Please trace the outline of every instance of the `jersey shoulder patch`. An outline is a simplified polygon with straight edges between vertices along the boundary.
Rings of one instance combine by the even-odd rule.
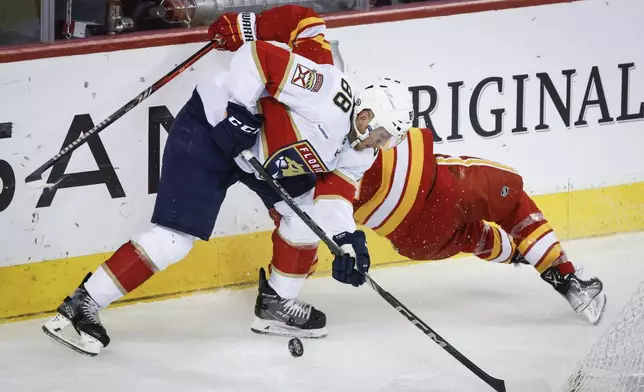
[[[296,86],[317,93],[323,85],[324,81],[324,75],[318,71],[314,69],[310,68],[303,64],[297,61],[294,72],[291,78],[291,83]]]

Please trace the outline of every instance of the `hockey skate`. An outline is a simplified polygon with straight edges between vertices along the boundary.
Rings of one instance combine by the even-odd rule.
[[[581,279],[574,273],[563,275],[556,266],[552,266],[542,273],[541,277],[550,284],[566,299],[577,314],[583,314],[592,324],[597,325],[600,321],[605,309],[606,300],[606,296],[603,290],[603,283],[597,278],[592,278],[588,280]]]
[[[100,307],[91,297],[85,289],[84,284],[92,274],[90,272],[77,289],[69,296],[65,298],[62,304],[58,307],[56,316],[44,324],[42,328],[45,333],[52,338],[62,344],[80,353],[92,356],[97,355],[102,348],[106,347],[109,343],[110,339],[100,321],[98,314]],[[71,331],[72,326],[75,332]],[[67,329],[70,333],[64,330]]]
[[[531,265],[520,252],[516,249],[510,261],[510,264],[515,265],[513,266],[518,267],[522,264]]]
[[[259,272],[259,290],[254,311],[256,317],[251,327],[252,331],[259,334],[304,338],[323,338],[327,335],[325,314],[305,302],[294,299],[283,299],[269,286],[263,267]]]

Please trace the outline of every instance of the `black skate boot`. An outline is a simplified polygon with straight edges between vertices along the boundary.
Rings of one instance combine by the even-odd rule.
[[[606,296],[603,290],[603,283],[597,278],[592,278],[588,280],[582,280],[573,273],[563,274],[558,266],[552,266],[541,274],[541,277],[566,299],[577,314],[582,314],[593,324],[598,324],[605,309],[606,300]]]
[[[98,312],[101,308],[91,297],[85,289],[84,284],[92,274],[88,273],[78,288],[69,296],[65,298],[63,302],[57,309],[57,315],[52,319],[44,324],[42,328],[45,333],[57,341],[80,353],[92,356],[99,354],[101,348],[105,347],[109,344],[110,339],[100,321]],[[71,335],[66,332],[65,328],[71,326],[75,329],[76,334]]]
[[[531,265],[519,251],[520,250],[516,249],[510,261],[510,263],[514,265],[516,267],[520,266],[520,264],[522,264]]]
[[[262,267],[259,272],[259,290],[254,311],[256,317],[251,327],[251,331],[261,334],[305,338],[323,338],[327,335],[325,314],[305,302],[294,299],[283,299],[271,288],[267,281],[265,272]]]

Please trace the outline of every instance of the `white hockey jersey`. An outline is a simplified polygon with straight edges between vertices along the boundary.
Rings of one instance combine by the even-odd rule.
[[[351,84],[343,73],[331,64],[318,64],[304,57],[266,42],[259,41],[245,44],[233,56],[228,73],[218,75],[196,88],[202,99],[208,120],[213,126],[224,118],[227,102],[231,101],[247,107],[251,112],[264,114],[265,122],[251,151],[274,178],[311,174],[322,174],[316,184],[316,216],[320,225],[331,235],[344,231],[355,231],[352,206],[359,181],[375,159],[375,150],[369,149],[358,153],[349,146],[347,136],[351,128],[351,114],[353,106],[353,92]],[[236,161],[242,170],[253,174],[253,168],[239,156]]]

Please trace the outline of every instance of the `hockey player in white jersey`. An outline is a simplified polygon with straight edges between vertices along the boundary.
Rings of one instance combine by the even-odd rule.
[[[281,217],[273,234],[273,257],[270,263],[271,277],[267,281],[262,270],[255,313],[260,326],[254,324],[253,331],[309,337],[325,337],[326,316],[322,312],[296,298],[304,281],[315,267],[318,239],[238,154],[249,148],[268,171],[297,200],[306,201],[302,206],[348,253],[354,255],[358,265],[368,268],[369,257],[363,233],[356,231],[351,202],[359,179],[375,159],[375,148],[390,147],[402,139],[409,127],[412,115],[405,86],[385,80],[369,86],[370,94],[380,94],[383,106],[371,108],[354,102],[353,86],[347,77],[334,66],[329,44],[324,38],[325,24],[311,9],[287,5],[258,14],[247,13],[222,15],[209,29],[213,41],[220,49],[235,51],[227,71],[199,84],[188,101],[175,118],[165,146],[160,182],[150,227],[127,241],[92,274],[88,274],[78,288],[59,305],[57,315],[42,327],[46,334],[77,351],[94,356],[111,341],[98,316],[99,311],[141,285],[155,273],[184,258],[191,250],[195,239],[209,240],[227,190],[234,183],[241,182],[257,193],[268,207],[279,211]],[[290,45],[291,52],[261,40],[279,41]],[[80,337],[63,330],[71,324]],[[318,198],[312,203],[313,188]]]
[[[354,95],[354,130],[346,137],[325,171],[317,175],[314,188],[296,198],[300,206],[343,248],[358,267],[353,278],[364,282],[364,275],[360,274],[368,270],[370,263],[364,232],[357,230],[352,213],[352,202],[364,174],[376,158],[378,149],[391,149],[403,140],[410,127],[413,114],[411,98],[408,88],[397,80],[379,79]],[[250,329],[256,333],[317,338],[326,336],[324,313],[302,302],[288,300],[296,297],[307,277],[315,271],[319,238],[300,220],[284,202],[273,203],[265,198],[264,203],[269,209],[277,227],[273,234],[273,258],[270,265],[271,272],[270,283],[266,282],[264,271],[260,269],[260,287],[255,309],[256,318]],[[298,325],[305,325],[302,330]]]

